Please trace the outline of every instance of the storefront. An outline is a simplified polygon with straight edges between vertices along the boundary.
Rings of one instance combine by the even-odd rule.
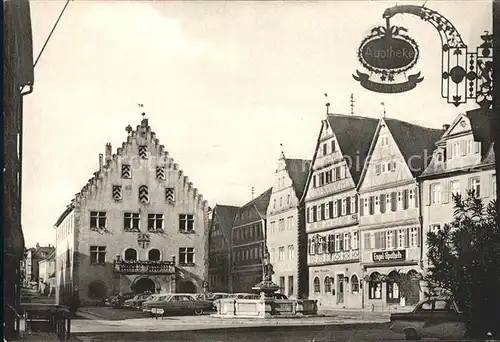
[[[362,308],[362,271],[359,263],[353,263],[351,264],[312,266],[309,267],[309,299],[318,300],[318,308],[322,310],[340,308]]]
[[[422,277],[422,271],[417,262],[413,261],[406,261],[406,251],[403,249],[383,252],[372,252],[373,263],[364,265],[364,275],[363,279],[366,285],[364,291],[364,308],[373,311],[388,309],[401,310],[409,309],[416,305],[423,298],[423,294],[421,281]]]

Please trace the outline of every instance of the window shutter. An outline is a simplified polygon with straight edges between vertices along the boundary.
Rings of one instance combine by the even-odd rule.
[[[335,235],[330,235],[331,239],[331,247],[332,253],[335,253],[336,252],[335,247]]]
[[[317,186],[316,179],[316,175],[313,175],[313,187],[316,188]]]
[[[380,197],[380,211],[381,213],[385,213],[386,211],[386,196],[388,195],[384,194],[381,194]]]
[[[357,195],[356,194],[354,198],[356,199],[354,201],[355,205],[354,209],[354,213],[357,213],[358,211],[358,200],[359,196]]]
[[[311,254],[312,254],[312,248],[311,239],[308,239],[308,253]]]
[[[376,232],[374,237],[375,237],[375,249],[379,249],[381,248],[380,243],[380,238],[381,234],[380,232]]]
[[[447,159],[451,159],[452,157],[451,149],[451,145],[447,145],[446,150]]]
[[[374,198],[375,197],[371,196],[369,198],[369,214],[372,215],[374,214]]]
[[[393,234],[393,247],[394,245],[396,249],[397,248],[399,247],[398,244],[398,230],[396,229],[394,229]]]
[[[407,228],[405,234],[405,248],[408,248],[409,246],[410,234],[410,230],[411,229]]]
[[[311,217],[310,212],[311,208],[307,208],[306,212],[307,218],[307,222],[310,223],[311,221]]]
[[[392,192],[391,195],[391,209],[393,212],[397,210],[397,192]]]
[[[329,209],[329,218],[333,218],[334,217],[333,208],[333,201],[331,201],[328,203]]]
[[[404,191],[403,189],[403,209],[408,209],[408,200],[409,192],[406,188]]]
[[[419,206],[420,200],[419,193],[419,189],[417,186],[414,190],[414,196],[415,204],[415,208],[418,208]]]
[[[339,250],[342,251],[344,250],[344,239],[343,234],[339,234],[340,240],[339,246]]]
[[[338,217],[342,216],[342,202],[341,200],[337,200],[337,215]]]
[[[313,206],[312,208],[313,212],[313,222],[317,222],[318,221],[317,214],[317,206]]]
[[[360,216],[363,216],[364,214],[364,200],[366,199],[362,198],[360,199],[359,210]]]
[[[377,164],[375,167],[375,171],[376,175],[380,175],[381,171],[381,167],[380,164]]]
[[[450,182],[446,180],[442,182],[443,188],[443,189],[442,198],[441,196],[442,203],[449,203],[450,197]]]
[[[475,150],[475,152],[476,154],[480,152],[480,144],[482,143],[478,142],[474,142]]]
[[[351,198],[349,195],[346,200],[346,213],[347,215],[351,214]]]
[[[321,204],[321,216],[320,220],[322,220],[326,219],[325,210],[325,204],[323,204],[325,203]]]
[[[384,249],[386,248],[386,232],[381,232],[380,236],[381,242],[381,248]]]
[[[466,154],[466,141],[460,141],[461,156],[465,156]]]

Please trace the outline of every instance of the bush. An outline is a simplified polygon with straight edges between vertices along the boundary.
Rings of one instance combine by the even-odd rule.
[[[455,209],[453,222],[437,232],[429,232],[427,235],[429,267],[426,277],[429,288],[428,295],[436,295],[438,291],[449,294],[468,308],[469,317],[468,328],[468,335],[473,338],[483,338],[488,331],[498,338],[500,334],[500,232],[495,200],[485,206],[480,198],[475,197],[473,191],[469,191],[466,197],[454,196]]]

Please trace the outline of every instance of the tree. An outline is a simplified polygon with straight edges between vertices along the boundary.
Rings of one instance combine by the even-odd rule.
[[[500,336],[500,229],[495,200],[486,205],[472,191],[467,191],[467,195],[464,199],[459,195],[453,196],[455,207],[453,222],[436,232],[427,233],[429,268],[425,278],[429,286],[429,295],[435,295],[439,291],[450,295],[466,307],[469,314],[468,329],[468,335],[473,338],[483,338],[486,333],[490,332],[496,337]]]

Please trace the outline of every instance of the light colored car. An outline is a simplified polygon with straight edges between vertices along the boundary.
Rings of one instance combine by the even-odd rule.
[[[139,308],[145,300],[152,296],[151,293],[142,293],[144,294],[139,294],[130,299],[126,300],[125,301],[123,305],[124,307],[133,308]]]
[[[151,305],[158,301],[161,301],[166,299],[171,294],[155,294],[148,297],[148,299],[144,302],[142,304],[142,311],[147,312],[151,312],[152,307]]]
[[[391,314],[391,323],[390,330],[405,335],[406,340],[419,340],[423,338],[435,338],[445,340],[459,340],[463,339],[466,332],[467,321],[467,317],[464,309],[457,304],[457,302],[449,298],[435,298],[422,301],[415,308],[411,313],[399,313]]]
[[[199,300],[195,294],[181,294],[177,293],[168,295],[165,298],[154,301],[144,303],[143,308],[155,314],[162,315],[166,313],[195,313],[196,315],[200,315],[207,311],[213,311],[213,305],[212,301],[204,300]]]

